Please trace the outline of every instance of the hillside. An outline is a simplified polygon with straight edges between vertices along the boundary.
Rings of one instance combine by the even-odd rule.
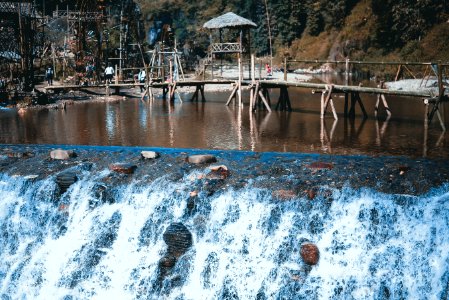
[[[286,54],[294,58],[342,59],[348,56],[352,59],[439,60],[449,60],[449,54],[443,49],[449,40],[448,8],[444,0],[423,0],[412,4],[405,0],[396,1],[390,0],[342,0],[330,2],[322,0],[289,1],[267,0],[273,39],[273,51],[278,58]],[[268,31],[265,2],[252,0],[239,1],[209,0],[200,1],[162,0],[151,1],[135,0],[141,7],[146,29],[156,30],[164,24],[171,24],[178,42],[188,44],[201,56],[208,45],[208,35],[202,28],[203,23],[230,10],[257,23],[259,27],[252,31],[253,47],[258,55],[269,55]]]

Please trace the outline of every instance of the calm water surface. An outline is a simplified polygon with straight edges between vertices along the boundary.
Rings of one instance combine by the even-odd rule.
[[[310,90],[289,89],[293,107],[293,112],[274,112],[259,111],[255,113],[249,113],[247,105],[241,109],[232,105],[228,107],[224,105],[230,92],[206,92],[207,103],[176,100],[172,106],[161,99],[156,99],[151,105],[134,98],[112,103],[78,103],[68,106],[66,110],[28,110],[20,115],[16,109],[0,109],[0,144],[62,144],[95,145],[151,146],[164,147],[223,149],[263,151],[298,152],[336,154],[400,155],[416,157],[449,158],[449,135],[443,132],[436,119],[426,128],[424,120],[424,106],[421,100],[416,98],[387,97],[393,116],[388,121],[382,108],[378,120],[374,116],[375,96],[361,96],[370,117],[364,121],[360,114],[360,108],[356,108],[357,116],[354,120],[346,119],[342,116],[344,97],[334,99],[340,119],[335,122],[330,112],[324,120],[320,120],[320,94],[310,94]],[[277,92],[272,92],[272,103],[277,103]],[[190,94],[180,94],[184,100],[190,99]],[[441,113],[447,116],[449,112],[446,106]],[[250,96],[246,92],[244,96],[246,104]],[[449,128],[447,117],[445,125]]]

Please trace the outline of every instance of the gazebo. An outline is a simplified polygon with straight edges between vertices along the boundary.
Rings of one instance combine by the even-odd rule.
[[[229,12],[210,20],[203,25],[203,28],[210,30],[218,30],[219,34],[219,42],[214,42],[212,38],[212,31],[210,34],[210,45],[208,57],[203,62],[203,79],[205,75],[205,67],[208,62],[212,65],[212,78],[213,76],[213,61],[215,54],[222,54],[220,55],[237,53],[239,74],[234,90],[232,92],[226,105],[227,105],[238,95],[239,105],[242,105],[242,95],[241,84],[243,75],[242,62],[242,53],[251,53],[250,33],[249,29],[258,27],[255,23],[232,12]],[[238,42],[224,42],[223,39],[222,33],[224,29],[240,30]],[[247,44],[248,48],[245,48],[243,41],[243,33],[245,29],[248,34],[248,42]],[[220,64],[222,70],[223,63]]]
[[[220,35],[220,43],[214,43],[212,39],[212,35],[210,35],[211,39],[211,46],[210,51],[213,53],[241,53],[246,52],[244,46],[242,42],[243,36],[243,30],[247,29],[248,35],[249,52],[250,50],[250,35],[248,29],[257,27],[257,25],[253,22],[240,16],[239,16],[232,12],[229,12],[218,17],[212,19],[205,23],[203,27],[210,30],[218,30]],[[226,28],[240,30],[240,38],[238,42],[222,42],[222,30]]]

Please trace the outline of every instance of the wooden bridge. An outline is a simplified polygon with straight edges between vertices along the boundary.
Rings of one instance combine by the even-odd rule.
[[[321,106],[320,117],[324,119],[329,107],[335,120],[339,118],[334,103],[335,94],[344,94],[344,117],[355,117],[355,110],[357,105],[359,106],[364,118],[368,117],[361,95],[366,94],[377,95],[375,110],[376,117],[381,103],[384,107],[388,116],[391,115],[386,96],[400,96],[413,97],[423,101],[426,106],[427,118],[429,125],[435,115],[437,116],[442,129],[446,130],[443,118],[440,113],[440,105],[444,102],[448,102],[449,98],[445,93],[442,80],[442,73],[438,78],[438,95],[428,91],[414,91],[386,89],[382,82],[376,87],[368,87],[349,85],[342,85],[286,81],[288,80],[269,80],[265,78],[255,79],[254,57],[252,59],[251,80],[242,80],[242,64],[239,59],[239,78],[235,80],[187,80],[172,82],[122,83],[117,82],[109,84],[104,84],[85,86],[75,85],[49,86],[42,88],[47,92],[51,91],[55,92],[62,91],[90,89],[105,89],[105,94],[110,95],[112,89],[118,94],[121,88],[144,87],[145,91],[141,96],[143,101],[147,95],[150,102],[154,97],[151,89],[162,89],[163,100],[174,101],[178,87],[195,87],[195,91],[191,97],[191,101],[198,101],[200,96],[205,101],[204,89],[205,85],[235,85],[226,103],[227,106],[233,101],[240,106],[243,106],[242,93],[242,88],[249,89],[250,93],[249,110],[254,111],[261,107],[269,111],[272,111],[271,95],[273,90],[279,89],[279,97],[275,106],[276,110],[290,111],[292,106],[288,90],[291,87],[310,89],[312,93],[321,93]]]

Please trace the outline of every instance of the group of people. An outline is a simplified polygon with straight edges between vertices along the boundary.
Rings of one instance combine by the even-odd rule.
[[[86,66],[85,72],[85,76],[89,85],[92,81],[95,73],[95,66],[91,63],[89,62]],[[114,76],[115,72],[114,68],[109,64],[104,71],[105,83],[110,84],[111,84]],[[49,86],[54,84],[53,83],[54,73],[53,67],[49,65],[46,70],[45,74],[45,78]],[[146,79],[146,73],[144,69],[141,69],[137,76],[139,83],[145,83]],[[144,90],[144,86],[140,84],[140,91],[143,92]],[[0,90],[1,88],[1,81],[0,83]]]

